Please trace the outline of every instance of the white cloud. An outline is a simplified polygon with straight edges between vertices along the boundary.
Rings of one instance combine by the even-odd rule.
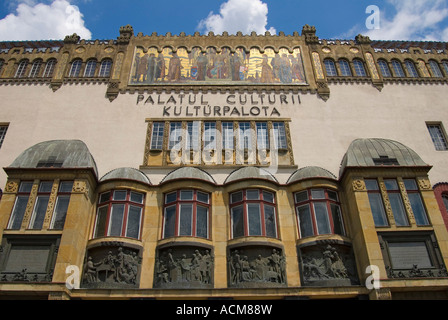
[[[90,39],[92,35],[90,31],[85,27],[84,23],[83,16],[78,7],[70,4],[67,0],[54,0],[51,4],[37,3],[33,0],[19,0],[16,12],[8,15],[4,18],[0,20],[0,41],[29,40],[46,40],[53,39],[55,40],[64,39],[66,35],[70,35],[76,33],[84,39]]]
[[[268,21],[267,22],[268,9],[267,5],[260,0],[229,0],[221,5],[219,14],[210,13],[207,18],[202,20],[197,27],[199,31],[207,32],[212,31],[216,34],[220,34],[226,30],[229,34],[236,34],[236,32],[240,31],[244,34],[250,34],[253,30],[258,34],[263,34],[267,31],[271,32],[271,34],[275,34],[276,30],[272,27],[268,30],[266,28]]]
[[[448,18],[448,6],[446,0],[387,0],[387,2],[395,8],[396,14],[391,18],[386,18],[383,11],[381,12],[380,29],[376,30],[369,30],[363,33],[372,39],[379,40],[411,40],[434,41],[448,41],[448,28],[444,30],[440,27],[440,23]]]

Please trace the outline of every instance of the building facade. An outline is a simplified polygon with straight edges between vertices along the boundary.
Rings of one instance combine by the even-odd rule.
[[[74,34],[58,41],[0,42],[0,153],[2,197],[0,201],[0,298],[71,299],[348,299],[444,299],[448,297],[448,178],[446,173],[448,144],[444,127],[448,120],[445,104],[448,81],[448,52],[447,43],[421,42],[373,41],[359,34],[354,40],[319,40],[316,28],[304,25],[301,34],[201,35],[135,35],[132,26],[120,27],[118,39],[86,41]]]

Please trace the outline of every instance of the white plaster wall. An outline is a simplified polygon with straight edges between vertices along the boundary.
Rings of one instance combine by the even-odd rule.
[[[448,152],[436,151],[426,128],[426,121],[440,121],[448,127],[448,110],[445,99],[447,90],[446,85],[420,85],[396,84],[386,85],[381,93],[371,85],[342,84],[330,86],[332,96],[326,103],[313,94],[300,95],[301,104],[297,103],[297,94],[293,105],[291,94],[287,95],[288,104],[281,103],[278,94],[274,105],[264,102],[269,109],[267,118],[263,111],[257,118],[278,119],[278,114],[269,117],[274,106],[279,112],[281,118],[291,118],[291,132],[295,161],[299,168],[312,165],[323,167],[338,176],[340,163],[351,142],[358,138],[384,138],[396,140],[415,150],[427,163],[434,166],[430,173],[431,182],[448,181]],[[61,139],[79,139],[85,142],[96,161],[100,177],[118,167],[138,167],[142,164],[147,125],[145,118],[163,118],[163,105],[157,105],[158,94],[152,94],[154,104],[144,102],[150,94],[143,94],[145,100],[138,103],[138,93],[120,95],[112,103],[105,97],[106,85],[65,85],[55,92],[43,85],[0,86],[0,123],[10,123],[6,137],[0,152],[0,164],[1,168],[9,166],[18,155],[27,148],[42,141]],[[228,94],[208,94],[202,95],[207,106],[226,106]],[[154,184],[158,183],[169,170],[151,170],[146,172]],[[221,184],[232,170],[221,171],[210,170],[217,182]],[[292,171],[278,172],[277,178],[281,182],[286,182]],[[6,184],[6,174],[0,170],[0,188]],[[171,95],[161,94],[160,99],[166,103]],[[236,94],[236,104],[229,106],[241,108]],[[175,98],[180,107],[179,94],[172,94]],[[252,97],[261,104],[255,92]],[[247,112],[250,105],[249,99],[245,106]],[[184,97],[183,106],[189,105]],[[201,104],[198,98],[196,105]],[[186,117],[184,112],[181,117]]]

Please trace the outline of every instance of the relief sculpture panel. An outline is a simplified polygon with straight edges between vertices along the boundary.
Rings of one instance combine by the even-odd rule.
[[[303,247],[299,247],[299,260],[302,282],[304,286],[347,286],[359,284],[354,257],[350,246],[338,244],[329,244],[325,243]]]
[[[85,261],[83,271],[81,286],[83,288],[138,288],[141,259],[139,256],[139,250],[122,246],[115,246],[105,245],[88,250]]]
[[[199,247],[189,246],[177,246],[158,250],[158,255],[156,258],[155,267],[154,288],[176,289],[181,288],[213,288],[214,259],[212,255],[211,250]]]
[[[261,246],[250,246],[231,250],[228,258],[229,270],[229,286],[240,288],[260,288],[281,287],[286,286],[286,264],[285,257],[281,249]]]
[[[300,48],[296,48],[291,52],[283,47],[277,54],[273,49],[268,48],[262,54],[259,49],[254,48],[247,52],[242,48],[238,48],[233,52],[228,48],[224,48],[219,52],[214,48],[208,48],[204,51],[196,46],[189,52],[184,48],[180,48],[174,51],[170,48],[165,48],[160,52],[154,47],[146,48],[136,47],[128,85],[151,85],[172,83],[177,84],[258,84],[288,84],[307,85],[306,81],[301,52]]]

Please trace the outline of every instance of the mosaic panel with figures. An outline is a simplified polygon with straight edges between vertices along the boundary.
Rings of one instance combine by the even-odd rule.
[[[148,48],[136,47],[129,81],[129,85],[150,85],[171,83],[176,84],[237,84],[288,84],[307,85],[306,81],[301,52],[300,48],[296,48],[291,52],[283,47],[277,54],[273,49],[267,48],[262,54],[259,49],[254,48],[247,52],[242,48],[237,48],[234,53],[228,48],[223,48],[220,53],[214,48],[209,48],[204,51],[196,47],[189,52],[184,48],[180,48],[175,51],[168,47],[159,52],[157,48],[153,47]]]

